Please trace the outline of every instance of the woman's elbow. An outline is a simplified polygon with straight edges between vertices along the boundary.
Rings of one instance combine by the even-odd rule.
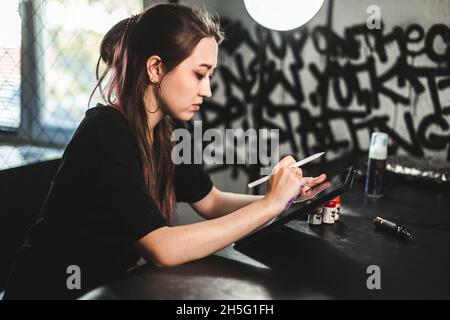
[[[171,267],[176,266],[183,263],[178,259],[177,248],[175,248],[169,243],[171,237],[167,235],[171,227],[165,227],[156,230],[147,235],[138,241],[136,247],[138,252],[146,261],[151,263],[159,267]]]
[[[183,263],[176,259],[173,254],[160,252],[162,253],[158,253],[154,254],[148,259],[145,257],[143,258],[147,260],[147,261],[151,261],[155,266],[163,268],[172,267],[174,267],[182,264]]]

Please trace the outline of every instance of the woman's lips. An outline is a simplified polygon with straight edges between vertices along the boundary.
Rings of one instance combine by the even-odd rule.
[[[200,105],[195,104],[193,105],[192,106],[194,110],[194,111],[198,111],[200,109]]]

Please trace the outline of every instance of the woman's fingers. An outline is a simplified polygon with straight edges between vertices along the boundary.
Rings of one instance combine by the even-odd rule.
[[[306,180],[307,178],[307,183],[306,185],[302,187],[301,192],[304,193],[308,191],[312,188],[322,183],[326,180],[326,176],[325,174],[321,174],[321,175],[315,178],[309,177],[305,177]]]
[[[311,187],[313,187],[325,181],[326,180],[326,176],[325,174],[321,174],[321,175],[315,178],[313,178],[308,182],[308,186]]]
[[[279,165],[283,166],[287,166],[288,167],[296,163],[296,161],[293,156],[289,155],[285,157],[280,161]]]
[[[290,155],[289,155],[285,157],[272,169],[272,174],[274,174],[282,167],[289,167],[295,164],[296,162],[296,160]],[[300,168],[299,170],[301,170]]]

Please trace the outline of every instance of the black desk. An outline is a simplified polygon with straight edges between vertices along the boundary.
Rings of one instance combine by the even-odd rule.
[[[290,299],[317,298],[450,298],[450,226],[449,191],[437,191],[430,187],[417,185],[413,188],[406,183],[391,180],[386,188],[388,195],[382,199],[372,201],[363,195],[363,180],[355,181],[352,190],[342,197],[343,209],[340,223],[331,226],[309,227],[303,218],[292,222],[239,252],[231,246],[210,257],[174,268],[158,268],[148,265],[138,268],[121,279],[98,288],[85,295],[82,299]],[[378,215],[404,225],[410,230],[414,237],[412,241],[403,242],[383,233],[376,232],[371,220]],[[366,283],[369,276],[366,269],[371,265],[378,265],[381,271],[381,290],[369,290]]]

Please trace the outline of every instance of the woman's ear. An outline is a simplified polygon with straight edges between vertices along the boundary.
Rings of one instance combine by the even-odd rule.
[[[152,84],[157,84],[162,78],[163,74],[162,61],[160,57],[156,55],[154,55],[149,58],[148,59],[146,64],[147,72],[149,79]]]

